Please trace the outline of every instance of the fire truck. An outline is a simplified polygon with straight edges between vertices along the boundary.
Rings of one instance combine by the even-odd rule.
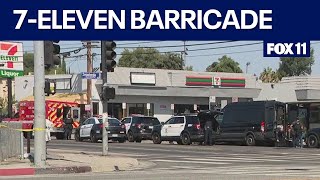
[[[81,113],[80,108],[80,104],[72,102],[67,102],[50,100],[46,100],[45,105],[45,109],[46,113],[45,114],[46,119],[48,119],[53,123],[53,127],[51,130],[51,134],[52,136],[56,136],[57,139],[64,139],[64,118],[66,118],[69,112],[70,114],[71,112],[71,118],[72,116],[74,122],[73,124],[73,128],[75,128],[79,127],[80,123]],[[19,104],[19,121],[21,121],[24,123],[22,125],[23,129],[33,129],[34,121],[34,101],[20,101]],[[25,132],[23,137],[27,137],[27,132]]]

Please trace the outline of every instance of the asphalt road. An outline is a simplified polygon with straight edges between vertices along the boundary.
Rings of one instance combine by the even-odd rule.
[[[253,147],[230,145],[203,146],[195,145],[186,146],[166,143],[158,145],[152,143],[150,141],[139,143],[109,143],[109,153],[119,153],[131,157],[136,158],[141,161],[148,161],[157,164],[153,167],[139,172],[123,172],[103,174],[93,174],[96,180],[102,178],[117,179],[127,179],[128,176],[131,179],[149,179],[157,177],[159,179],[181,179],[207,179],[233,179],[232,176],[236,179],[257,179],[267,177],[288,177],[302,179],[302,177],[306,177],[310,178],[315,177],[320,178],[320,149],[308,149],[282,148],[257,146]],[[101,152],[103,143],[77,142],[73,140],[52,140],[48,146],[49,149],[72,150],[82,151],[87,153],[94,152]],[[72,177],[80,177],[75,179],[80,180],[83,175],[72,175]],[[56,179],[56,176],[51,177]]]

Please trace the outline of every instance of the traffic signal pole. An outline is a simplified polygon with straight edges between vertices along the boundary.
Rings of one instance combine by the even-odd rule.
[[[45,128],[45,101],[44,88],[45,84],[44,59],[44,41],[34,41],[34,88],[34,97],[35,101],[34,102],[34,129],[38,129],[33,133],[35,134],[34,139],[34,163],[36,167],[41,167],[41,168],[45,167],[46,161],[46,151]]]
[[[102,98],[103,114],[103,123],[102,142],[102,146],[103,148],[102,155],[107,157],[109,148],[108,147],[108,134],[106,128],[107,127],[106,125],[108,121],[108,106],[107,99]],[[102,67],[106,67],[106,53],[105,48],[106,50],[106,44],[101,41],[101,65]],[[106,68],[102,68],[102,81],[103,79],[102,86],[101,90],[103,94],[103,90],[102,90],[104,86],[107,86],[107,70]]]

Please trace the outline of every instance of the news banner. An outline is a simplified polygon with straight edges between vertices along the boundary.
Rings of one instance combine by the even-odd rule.
[[[102,40],[106,39],[119,40],[260,40],[264,41],[264,49],[263,56],[268,57],[306,57],[310,56],[310,41],[320,39],[320,30],[316,15],[318,3],[313,1],[277,1],[273,0],[265,1],[248,0],[236,1],[227,0],[223,1],[192,0],[182,1],[170,0],[131,1],[121,0],[114,2],[89,1],[80,0],[76,2],[40,0],[28,1],[14,1],[0,1],[0,6],[2,18],[2,25],[0,29],[0,40],[44,40],[48,39],[71,40],[87,39]]]

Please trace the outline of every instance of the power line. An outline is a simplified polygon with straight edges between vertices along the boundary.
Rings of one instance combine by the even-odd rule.
[[[192,55],[187,57],[198,57],[211,56],[220,55],[235,54],[247,53],[251,52],[255,52],[264,51],[260,49],[256,49],[256,50],[241,51],[237,51],[233,52],[223,53],[210,54],[196,55]]]
[[[125,48],[129,49],[134,48],[171,48],[184,47],[184,46],[188,47],[197,46],[208,45],[221,44],[225,43],[236,42],[236,41],[231,40],[229,41],[222,41],[218,42],[204,43],[189,44],[183,45],[185,44],[179,45],[171,45],[155,46],[139,47],[135,47],[131,46],[130,48],[130,46],[124,47],[118,47],[121,48]]]
[[[146,44],[158,42],[164,42],[164,40],[159,40],[157,41],[149,41],[141,42],[127,43],[121,43],[116,45],[126,45],[139,44]]]

